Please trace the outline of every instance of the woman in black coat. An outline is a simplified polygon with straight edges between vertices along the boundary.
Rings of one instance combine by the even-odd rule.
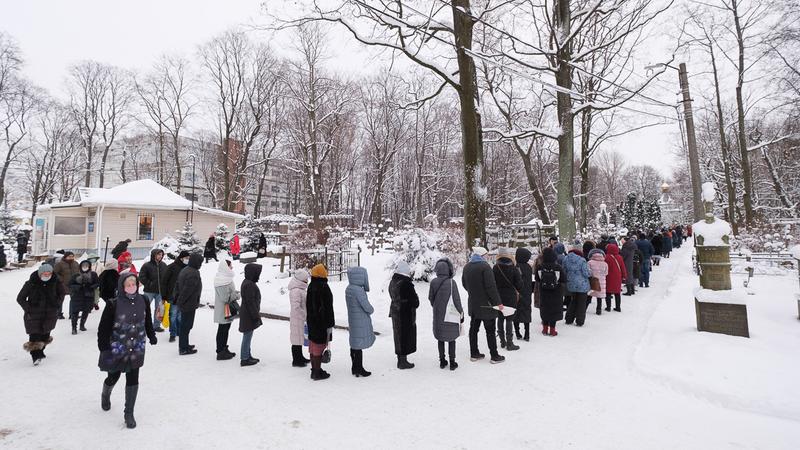
[[[25,282],[17,297],[17,302],[24,311],[24,321],[26,332],[29,336],[29,341],[23,345],[23,349],[30,353],[34,365],[38,365],[45,356],[44,350],[53,340],[50,334],[57,322],[62,300],[65,294],[63,285],[53,273],[53,266],[44,262],[37,271],[32,273],[29,280]]]
[[[515,308],[519,308],[522,285],[522,280],[520,272],[510,257],[510,250],[502,247],[499,251],[499,255],[493,268],[493,273],[500,298],[503,305]],[[497,324],[501,347],[511,351],[517,350],[520,348],[513,343],[513,332],[512,328],[515,315],[507,316],[502,312],[498,310],[498,315]]]
[[[553,336],[557,336],[556,326],[556,322],[563,319],[563,298],[562,294],[566,281],[566,277],[562,268],[557,262],[557,258],[554,250],[548,247],[543,250],[542,257],[542,264],[538,266],[535,274],[535,279],[540,291],[540,315],[543,327],[542,334]]]
[[[98,277],[100,293],[100,296],[106,303],[116,298],[118,281],[119,280],[118,263],[116,260],[110,260],[105,264],[104,269]]]
[[[306,296],[307,321],[308,328],[309,350],[311,357],[311,380],[324,380],[331,376],[321,368],[323,353],[332,337],[332,330],[335,323],[333,305],[333,296],[328,284],[327,271],[324,265],[318,264],[311,269],[311,280],[308,286]]]
[[[215,236],[212,234],[207,241],[204,248],[204,254],[205,262],[208,263],[210,259],[215,259],[213,260],[218,261],[217,257],[216,242]]]
[[[257,258],[261,258],[266,256],[267,244],[266,238],[264,234],[265,233],[261,233],[258,240],[257,251]]]
[[[251,344],[253,332],[263,324],[260,313],[261,297],[260,290],[257,285],[263,267],[259,264],[249,263],[245,267],[244,272],[245,280],[242,282],[240,291],[242,303],[239,315],[239,330],[243,335],[240,354],[240,364],[242,367],[251,366],[257,364],[260,360],[251,356]]]
[[[417,347],[416,310],[419,306],[419,299],[414,287],[411,276],[411,269],[407,263],[400,260],[388,287],[391,300],[390,313],[392,320],[395,351],[398,360],[397,367],[402,370],[414,368],[414,364],[408,361],[407,356],[416,352]]]
[[[139,369],[143,366],[145,354],[146,337],[152,345],[156,345],[157,341],[148,304],[144,296],[138,293],[138,277],[132,273],[127,273],[119,279],[116,298],[107,303],[103,311],[98,329],[97,342],[100,353],[98,365],[100,369],[108,374],[103,384],[101,398],[101,408],[105,411],[109,411],[111,407],[110,398],[113,388],[123,372],[126,375],[124,418],[127,428],[136,428],[136,422],[133,414],[139,387]]]
[[[521,275],[520,298],[517,310],[514,316],[514,326],[517,339],[525,340],[526,342],[530,341],[530,324],[532,321],[532,305],[533,283],[533,270],[530,261],[532,255],[531,251],[526,248],[517,248],[515,256],[517,267]],[[524,324],[524,337],[520,332],[520,324]]]
[[[80,314],[80,331],[86,331],[85,325],[88,315],[95,306],[94,302],[95,298],[95,291],[99,285],[98,275],[91,268],[91,263],[86,259],[79,264],[80,272],[74,275],[70,281],[70,316],[72,327],[72,334],[77,335],[78,317]]]

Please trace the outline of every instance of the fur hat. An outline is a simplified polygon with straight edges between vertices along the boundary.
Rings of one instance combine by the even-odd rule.
[[[480,256],[484,256],[489,252],[486,248],[478,246],[474,247],[472,247],[473,254]]]
[[[311,270],[311,276],[317,278],[327,278],[328,274],[327,270],[323,264],[316,264]]]

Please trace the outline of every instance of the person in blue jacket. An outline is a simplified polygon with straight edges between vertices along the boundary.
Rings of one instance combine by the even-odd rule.
[[[369,288],[368,271],[362,267],[352,267],[347,270],[349,284],[345,291],[345,297],[348,314],[350,354],[352,363],[351,374],[356,377],[367,377],[372,374],[363,368],[363,350],[370,348],[376,340],[370,316],[374,313],[374,307],[370,304],[367,294]]]
[[[655,253],[655,249],[650,240],[647,239],[644,233],[639,233],[636,243],[637,246],[642,255],[641,266],[641,277],[639,281],[639,287],[649,287],[649,282],[652,258]]]

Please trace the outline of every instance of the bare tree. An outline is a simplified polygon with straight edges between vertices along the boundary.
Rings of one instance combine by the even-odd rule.
[[[0,133],[2,133],[2,148],[4,152],[0,174],[0,199],[5,198],[6,190],[6,180],[10,166],[18,160],[19,156],[29,150],[30,134],[35,113],[40,104],[42,95],[41,91],[26,81],[13,76],[5,82],[4,92],[0,98]]]
[[[151,71],[144,77],[136,82],[136,90],[149,120],[146,125],[158,145],[158,160],[159,164],[158,182],[166,185],[174,181],[177,194],[181,193],[182,185],[181,136],[187,120],[193,113],[195,104],[191,98],[192,82],[189,75],[189,62],[182,57],[162,56],[154,65]],[[172,164],[168,164],[166,152],[171,147]]]

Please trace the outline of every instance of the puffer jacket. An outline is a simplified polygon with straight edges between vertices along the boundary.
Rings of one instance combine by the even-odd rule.
[[[166,276],[167,266],[163,261],[156,261],[156,255],[161,253],[163,259],[163,250],[157,249],[153,249],[151,251],[149,261],[143,264],[139,272],[139,280],[143,287],[142,292],[152,294],[163,294],[161,290],[162,279]]]
[[[347,274],[349,283],[345,291],[345,297],[348,314],[350,348],[354,350],[363,350],[371,347],[375,341],[375,336],[373,330],[372,321],[370,316],[374,313],[374,309],[368,299],[367,292],[369,292],[369,283],[367,270],[362,267],[352,267],[347,270]]]
[[[600,289],[599,291],[591,291],[589,295],[591,297],[606,298],[606,284],[608,272],[608,265],[605,261],[606,255],[601,249],[594,249],[589,252],[590,257],[588,263],[590,271],[590,276],[598,278]]]
[[[172,296],[175,304],[184,312],[188,312],[196,309],[199,307],[202,290],[202,281],[199,270],[203,262],[203,257],[199,253],[191,254],[188,266],[182,269],[178,276],[174,292]]]
[[[42,281],[37,271],[34,271],[22,287],[17,297],[17,302],[24,311],[24,323],[27,334],[48,334],[56,327],[61,300],[65,294],[64,286],[55,274],[47,281]]]
[[[444,320],[451,297],[455,308],[461,313],[463,322],[464,311],[462,306],[458,288],[454,279],[454,269],[452,264],[448,258],[442,258],[435,264],[435,271],[437,276],[430,284],[428,298],[433,309],[433,335],[437,341],[446,342],[456,341],[460,334],[460,325],[457,323],[447,322]]]
[[[581,256],[575,253],[569,253],[565,258],[563,267],[567,280],[567,291],[573,293],[586,293],[590,290],[589,277],[590,275],[589,266],[586,260]]]
[[[297,270],[288,285],[290,306],[290,339],[291,345],[296,345],[303,346],[305,341],[304,330],[307,315],[306,308],[306,295],[308,287],[309,273],[305,270]]]
[[[241,285],[241,296],[242,300],[239,323],[239,331],[243,333],[253,331],[262,325],[262,320],[260,315],[261,297],[260,290],[257,285],[262,269],[262,265],[250,263],[245,266],[244,273],[245,278]]]

